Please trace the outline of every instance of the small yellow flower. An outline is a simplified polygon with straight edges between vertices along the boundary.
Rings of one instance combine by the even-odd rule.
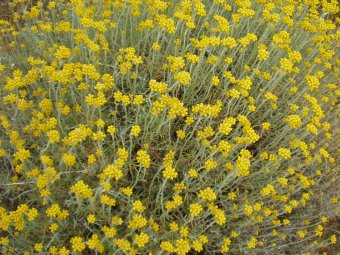
[[[131,196],[133,193],[133,189],[130,187],[124,187],[120,188],[120,191],[127,196]]]
[[[189,73],[186,71],[182,71],[174,75],[174,79],[180,83],[181,85],[185,85],[185,86],[189,84],[191,81],[191,77],[190,73]]]
[[[176,133],[178,138],[180,139],[184,139],[185,137],[185,132],[182,130],[177,130]]]
[[[198,174],[196,170],[192,168],[190,169],[189,169],[188,173],[190,177],[195,178],[199,177],[198,176]]]
[[[43,247],[42,243],[37,243],[34,245],[34,249],[38,252],[42,252],[43,248]]]
[[[54,223],[52,224],[51,224],[49,228],[52,233],[56,232],[59,226],[57,225],[59,224]]]
[[[153,43],[152,45],[152,49],[156,50],[154,51],[159,51],[161,48],[160,44],[156,43]]]
[[[131,133],[131,135],[136,137],[139,136],[139,135],[141,131],[141,130],[140,126],[136,125],[134,126],[132,126],[131,131],[130,135]]]
[[[203,209],[203,208],[200,204],[196,203],[192,203],[194,204],[191,204],[189,208],[190,208],[190,216],[192,217],[196,217],[200,214]]]
[[[145,211],[146,208],[145,207],[141,201],[140,200],[136,200],[133,204],[133,210],[140,213]]]
[[[54,143],[59,142],[60,138],[59,132],[56,130],[50,130],[52,131],[48,131],[47,134],[47,135],[49,139],[50,143]]]
[[[330,241],[331,239],[331,244],[335,245],[337,242],[337,238],[335,234],[331,235]]]
[[[148,242],[149,244],[149,235],[143,232],[142,233],[135,235],[135,242],[139,248],[140,248],[144,247]]]
[[[95,223],[96,219],[95,215],[93,214],[89,214],[87,218],[88,223],[92,224]]]
[[[217,165],[218,165],[217,162],[211,159],[207,159],[209,160],[205,161],[205,169],[208,171],[215,169],[216,169]]]

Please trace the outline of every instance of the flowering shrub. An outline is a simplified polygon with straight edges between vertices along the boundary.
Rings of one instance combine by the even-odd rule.
[[[14,0],[8,5],[11,11],[9,19],[0,20],[1,38],[0,77],[0,168],[0,248],[2,254],[179,254],[325,254],[335,248],[339,232],[331,225],[339,215],[339,190],[340,128],[339,79],[340,53],[339,6],[336,0],[295,1],[243,0],[186,0],[178,1],[150,0],[74,0],[42,1]]]

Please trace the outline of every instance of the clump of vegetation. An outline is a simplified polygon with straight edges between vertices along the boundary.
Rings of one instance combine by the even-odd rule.
[[[12,13],[0,22],[1,44],[0,71],[0,181],[0,248],[2,254],[43,254],[62,255],[75,254],[324,254],[336,250],[338,231],[333,223],[339,218],[339,165],[340,153],[339,56],[339,6],[336,0],[295,1],[239,0],[181,0],[69,0],[47,1],[12,0],[8,5]]]

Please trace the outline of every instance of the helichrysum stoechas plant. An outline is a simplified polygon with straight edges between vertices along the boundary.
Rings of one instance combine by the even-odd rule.
[[[333,223],[339,216],[340,103],[339,74],[340,58],[339,6],[336,0],[277,0],[185,0],[181,1],[145,0],[74,0],[42,1],[14,0],[8,4],[11,14],[0,20],[1,44],[0,71],[0,169],[0,248],[2,254],[50,254],[54,255],[83,254],[225,254],[323,254],[336,249],[339,233]]]

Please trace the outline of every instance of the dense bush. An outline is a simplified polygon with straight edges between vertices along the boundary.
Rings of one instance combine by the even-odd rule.
[[[151,0],[78,0],[40,1],[14,0],[8,6],[11,14],[1,21],[0,96],[0,168],[0,245],[2,254],[199,254],[326,254],[336,250],[338,230],[336,223],[339,215],[339,161],[340,155],[339,52],[339,7],[337,1],[255,0],[193,0],[173,1]]]

